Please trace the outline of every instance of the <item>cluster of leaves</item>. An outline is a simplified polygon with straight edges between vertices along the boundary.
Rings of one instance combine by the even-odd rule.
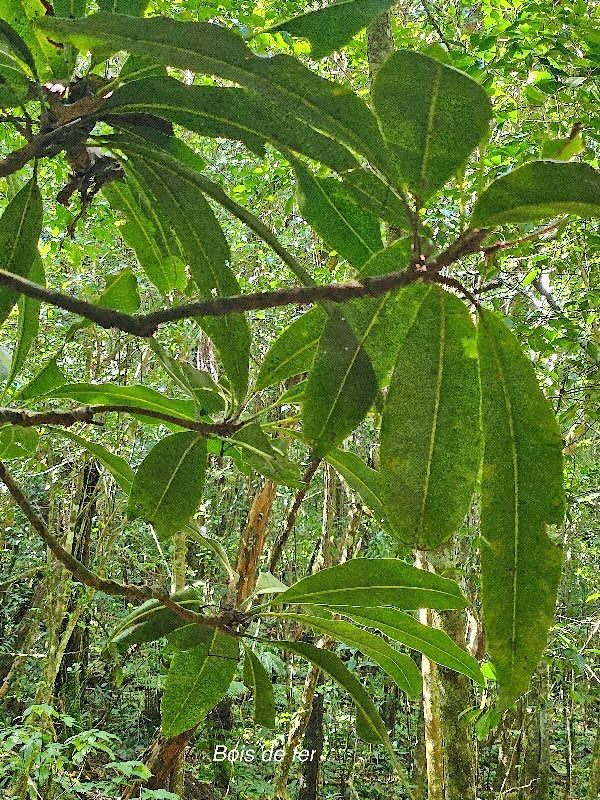
[[[474,251],[500,226],[546,221],[562,215],[600,216],[600,175],[589,165],[568,160],[574,153],[557,146],[549,159],[529,162],[498,178],[478,195],[463,235],[435,257],[427,253],[426,209],[488,137],[492,108],[485,87],[432,55],[401,49],[387,58],[374,81],[371,106],[347,86],[323,78],[289,55],[258,56],[236,32],[213,23],[142,17],[146,3],[125,2],[86,17],[84,7],[70,5],[71,18],[33,13],[34,19],[8,15],[0,30],[4,107],[41,106],[38,138],[30,141],[33,157],[100,147],[107,170],[99,179],[96,162],[88,161],[78,178],[85,191],[100,189],[126,222],[118,229],[166,304],[179,295],[225,300],[240,293],[230,251],[211,202],[239,219],[286,261],[302,285],[315,282],[263,224],[204,174],[204,161],[174,133],[174,125],[200,135],[238,140],[258,156],[272,146],[294,169],[300,213],[325,243],[351,265],[361,286],[385,287],[339,305],[325,287],[317,305],[290,325],[274,343],[249,388],[250,325],[242,312],[195,317],[218,351],[225,376],[217,383],[209,374],[174,361],[152,340],[156,358],[187,399],[175,399],[143,386],[64,383],[48,363],[30,385],[12,392],[11,402],[42,404],[61,398],[131,413],[146,423],[161,419],[172,430],[151,449],[135,472],[123,458],[77,434],[53,428],[93,453],[128,496],[129,515],[148,521],[163,540],[184,529],[203,541],[233,574],[222,548],[196,531],[192,520],[202,497],[207,454],[227,451],[242,468],[251,468],[278,483],[300,488],[299,468],[285,456],[285,436],[301,440],[313,459],[326,459],[360,496],[384,527],[406,545],[431,550],[450,538],[465,517],[480,476],[482,593],[486,630],[504,707],[523,692],[542,653],[554,610],[562,556],[545,529],[563,518],[561,437],[525,352],[497,313],[477,306],[477,326],[462,298],[445,287],[470,295],[443,271]],[[310,605],[306,614],[278,613],[353,646],[378,663],[410,696],[418,693],[420,678],[413,661],[368,628],[482,682],[477,664],[444,634],[418,624],[405,610],[462,608],[466,603],[455,583],[395,560],[361,559],[299,581],[266,605]],[[246,609],[228,622],[182,624],[181,618],[152,601],[123,621],[112,642],[117,649],[166,636],[172,659],[162,706],[164,732],[173,735],[196,725],[226,692],[238,665],[240,636],[264,607]],[[2,270],[41,285],[44,273],[36,256],[42,221],[42,201],[35,174],[10,200],[0,220]],[[269,29],[309,40],[314,60],[338,48],[392,3],[354,0],[302,15]],[[271,642],[308,658],[345,687],[356,701],[362,735],[381,740],[394,757],[387,732],[365,690],[334,654],[300,642]],[[40,296],[3,285],[0,294],[1,321],[19,304],[19,331],[7,383],[12,387],[37,333]],[[308,378],[280,396],[278,405],[302,406],[301,416],[274,439],[244,409],[255,394],[305,372]],[[374,407],[381,415],[379,471],[339,447]],[[94,307],[132,315],[140,306],[135,275],[128,269],[107,286]],[[252,650],[244,646],[244,674],[258,697],[256,723],[273,724],[270,684]],[[9,424],[0,430],[4,460],[33,452],[38,441],[30,429]],[[94,69],[120,51],[130,53],[118,75],[100,81]],[[68,82],[79,53],[91,57],[91,71],[79,82]],[[51,102],[44,83],[63,80],[66,99]],[[402,232],[399,240],[384,247],[383,222]],[[195,610],[200,602],[192,589],[173,599]],[[178,68],[203,77],[191,86],[172,76]]]

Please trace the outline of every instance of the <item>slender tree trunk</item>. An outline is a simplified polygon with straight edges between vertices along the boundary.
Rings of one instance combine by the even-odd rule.
[[[323,748],[324,738],[323,732],[324,700],[322,692],[318,691],[314,694],[310,717],[303,737],[303,748],[311,754],[309,760],[301,763],[298,800],[318,800],[318,783],[320,763]]]
[[[596,800],[600,795],[600,713],[596,713],[596,723],[597,727],[595,741],[592,753],[592,764],[591,762],[588,790],[588,800]],[[600,704],[598,709],[600,712]]]
[[[519,794],[519,800],[548,800],[550,770],[549,755],[549,741],[546,723],[546,700],[548,692],[548,670],[547,666],[542,666],[533,679],[531,689],[528,696],[527,708],[532,710],[524,715],[523,748],[523,765],[519,780],[522,787]]]

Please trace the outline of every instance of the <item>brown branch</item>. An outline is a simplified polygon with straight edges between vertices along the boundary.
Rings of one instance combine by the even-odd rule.
[[[558,228],[564,221],[564,217],[561,217],[542,227],[536,229],[530,233],[514,240],[496,242],[489,246],[482,248],[482,251],[485,257],[488,257],[497,251],[503,249],[511,248],[523,243],[532,241]]]
[[[32,412],[22,409],[0,408],[0,424],[10,424],[22,427],[35,427],[45,425],[55,425],[63,427],[69,427],[77,423],[92,424],[99,424],[94,417],[107,413],[127,413],[154,418],[205,435],[215,435],[230,436],[242,427],[243,423],[228,421],[220,423],[206,423],[176,416],[151,409],[140,408],[124,405],[98,405],[80,407],[67,411],[50,411]]]
[[[113,580],[103,578],[92,571],[65,549],[52,534],[44,521],[35,510],[1,460],[0,462],[0,478],[33,528],[56,558],[71,574],[79,582],[105,594],[126,597],[137,602],[155,599],[186,622],[223,628],[229,631],[235,630],[246,618],[238,613],[231,612],[215,617],[205,617],[174,602],[167,591],[145,585],[123,584]]]
[[[329,302],[340,303],[355,299],[378,296],[398,289],[419,280],[437,281],[440,270],[451,265],[466,255],[481,250],[481,243],[487,234],[487,230],[474,229],[467,231],[443,252],[423,264],[389,274],[324,285],[294,287],[271,291],[210,299],[139,315],[131,315],[92,304],[39,285],[5,270],[0,270],[0,285],[86,318],[104,328],[114,328],[138,337],[151,337],[162,324],[203,316],[215,317],[289,305],[306,305]]]
[[[294,527],[298,512],[307,492],[313,477],[321,463],[321,459],[314,459],[309,464],[303,476],[303,487],[297,492],[287,518],[285,526],[281,533],[276,540],[270,554],[267,568],[268,572],[274,573],[290,534]]]
[[[56,128],[49,132],[35,137],[20,149],[12,152],[0,161],[0,177],[6,177],[18,171],[33,159],[54,156],[77,140],[81,139],[81,135],[87,136],[90,128],[90,120],[78,117]]]

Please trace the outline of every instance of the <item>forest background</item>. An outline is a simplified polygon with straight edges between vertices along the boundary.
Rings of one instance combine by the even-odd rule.
[[[49,414],[26,427],[2,410],[0,458],[27,498],[16,502],[15,490],[0,493],[0,789],[7,798],[475,798],[594,800],[600,792],[599,492],[600,260],[597,221],[600,195],[585,208],[555,205],[540,224],[502,228],[502,236],[464,252],[456,286],[441,265],[451,296],[462,294],[500,312],[534,369],[559,424],[564,455],[565,521],[551,534],[564,555],[555,616],[528,689],[500,704],[481,619],[480,497],[476,494],[454,535],[434,551],[413,548],[384,520],[378,482],[381,398],[339,437],[325,461],[309,452],[297,421],[321,328],[296,330],[293,369],[282,368],[274,343],[305,309],[256,307],[247,314],[252,330],[250,399],[240,402],[229,361],[193,318],[160,327],[152,339],[90,321],[34,296],[13,297],[4,283],[0,332],[3,406]],[[255,52],[291,54],[325,77],[351,86],[360,97],[369,99],[373,79],[392,49],[423,53],[477,81],[493,102],[491,131],[440,194],[428,200],[419,244],[427,259],[463,233],[477,192],[508,170],[542,159],[598,167],[600,19],[596,2],[470,2],[340,3],[367,6],[368,29],[345,37],[343,49],[323,44],[330,22],[319,21],[312,45],[285,27],[249,40]],[[447,645],[439,667],[416,650],[402,650],[422,670],[423,686],[381,670],[377,651],[369,656],[353,639],[337,644],[319,626],[317,606],[306,607],[314,615],[312,628],[295,615],[252,620],[243,663],[201,719],[179,730],[172,708],[161,706],[169,666],[189,650],[170,638],[178,617],[155,602],[146,628],[132,615],[142,599],[80,580],[35,531],[23,508],[35,509],[43,527],[76,561],[102,578],[130,586],[153,586],[176,597],[189,612],[244,606],[251,595],[255,603],[303,578],[354,558],[399,558],[456,580],[468,601],[468,609],[418,615],[479,661],[481,672]],[[148,215],[140,223],[132,175],[122,170],[104,141],[113,120],[99,122],[92,150],[36,152],[35,175],[43,200],[38,256],[26,274],[36,283],[126,315],[212,295],[190,283],[189,264],[170,250],[150,252],[148,241],[158,241],[162,222]],[[153,127],[178,137],[196,154],[193,167],[223,189],[238,208],[237,218],[209,199],[227,241],[240,293],[271,292],[299,283],[346,282],[382,233],[390,246],[404,241],[391,218],[352,217],[346,205],[333,223],[314,206],[314,178],[332,181],[328,165],[306,169],[275,143],[262,154],[218,130],[204,136],[179,117]],[[161,69],[95,46],[95,61],[51,27],[47,39],[28,19],[52,16],[78,18],[97,9],[84,3],[0,1],[0,17],[14,27],[36,61],[67,58],[79,77],[68,86],[54,75],[41,99],[27,89],[1,84],[0,156],[9,156],[31,140],[36,115],[97,96],[121,69]],[[307,10],[303,2],[99,2],[100,10],[222,24],[245,38]],[[157,452],[158,464],[143,461],[153,447],[170,436],[191,436],[173,421],[188,416],[204,431],[223,418],[227,421],[209,438],[205,484],[197,490],[197,474],[177,475],[171,507],[150,526],[147,504],[167,490],[164,473],[174,468],[169,450]],[[395,772],[381,744],[367,743],[358,734],[352,697],[330,677],[303,659],[303,645],[332,649],[374,700],[399,762]],[[33,159],[3,173],[0,196],[6,210],[34,175]],[[185,86],[230,85],[177,65],[168,71]],[[280,252],[243,221],[243,208],[277,234]],[[212,760],[215,748],[255,749],[254,761]],[[67,409],[101,403],[118,407],[99,416],[75,415]],[[296,651],[258,645],[255,638],[266,636],[298,643]],[[15,43],[0,48],[0,77],[13,68]],[[234,424],[242,413],[263,426],[241,438]],[[173,508],[196,504],[176,531],[169,530]],[[5,215],[1,232],[3,255],[15,236]],[[143,117],[156,99],[130,105],[128,114]],[[293,760],[294,747],[317,751],[320,759]],[[283,762],[261,760],[262,751],[282,749]],[[145,462],[132,502],[133,469]],[[180,221],[194,208],[183,194]],[[25,91],[15,111],[10,92]],[[137,415],[122,413],[122,406],[136,405]]]

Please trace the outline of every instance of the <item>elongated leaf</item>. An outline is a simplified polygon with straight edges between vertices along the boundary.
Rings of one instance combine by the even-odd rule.
[[[400,541],[418,548],[433,548],[451,536],[459,526],[468,509],[481,462],[480,402],[475,329],[467,309],[462,301],[438,287],[431,287],[400,350],[384,408],[381,427],[380,469],[383,482],[382,498],[387,517]]]
[[[119,631],[112,634],[110,641],[120,652],[127,652],[132,646],[156,641],[173,633],[185,627],[193,627],[188,625],[176,614],[162,606],[148,606],[144,611],[131,619],[129,624],[121,623]],[[179,593],[178,604],[191,611],[199,611],[202,607],[202,602],[198,600],[194,590],[185,590]],[[212,630],[208,628],[203,629],[212,634]],[[203,627],[195,624],[193,628]]]
[[[22,64],[29,68],[29,74],[36,78],[36,67],[31,50],[15,28],[10,25],[4,17],[7,13],[8,5],[3,11],[3,16],[0,20],[0,51],[6,56],[13,55]]]
[[[329,452],[326,457],[327,462],[341,475],[351,489],[357,492],[363,502],[374,514],[376,520],[382,527],[386,528],[386,515],[381,501],[382,483],[380,473],[366,465],[361,458],[352,452],[336,449]]]
[[[119,227],[119,231],[127,245],[134,251],[141,266],[149,279],[161,292],[166,293],[176,287],[177,278],[173,262],[160,247],[160,240],[156,235],[152,222],[128,185],[120,181],[114,181],[103,187],[102,191],[113,208],[121,212],[127,220],[126,224]]]
[[[400,50],[392,54],[378,71],[373,88],[373,103],[399,179],[422,200],[429,198],[462,166],[486,133],[491,117],[491,106],[486,91],[467,75],[424,54],[406,50]]]
[[[32,455],[36,452],[39,442],[39,434],[34,428],[24,428],[12,425],[5,425],[0,428],[0,459],[7,460],[28,457]]]
[[[323,457],[326,453],[345,439],[365,417],[377,394],[377,380],[370,361],[362,345],[369,332],[368,328],[359,339],[341,311],[336,308],[331,314],[325,326],[314,363],[308,378],[303,407],[303,423],[305,436],[312,446],[316,457]]]
[[[193,727],[204,718],[224,696],[234,676],[239,656],[239,645],[236,639],[215,628],[211,639],[208,643],[187,651],[177,652],[173,657],[167,678],[161,703],[162,732],[164,736],[175,736]]]
[[[269,676],[259,659],[249,647],[244,643],[244,664],[243,668],[244,682],[252,691],[254,700],[254,724],[271,729],[275,729],[275,704],[272,684]]]
[[[121,619],[112,632],[109,639],[109,643],[115,640],[115,638],[127,631],[131,631],[136,626],[141,625],[155,618],[156,615],[162,611],[168,611],[160,601],[152,599],[147,601],[133,609],[127,616]],[[182,590],[176,592],[171,595],[171,599],[178,603],[186,608],[197,609],[202,607],[198,592],[195,587],[187,587]],[[187,624],[179,618],[179,622],[183,625]],[[169,610],[169,614],[174,615]]]
[[[17,334],[17,341],[13,351],[10,372],[7,378],[6,386],[10,386],[24,365],[39,329],[39,323],[40,301],[23,295],[18,299],[19,318]],[[38,255],[34,260],[30,274],[29,279],[40,285],[45,286],[45,274],[42,259]]]
[[[16,40],[22,45],[18,54],[32,69],[34,76],[39,77],[41,82],[48,80],[53,72],[58,77],[60,76],[62,61],[59,48],[54,44],[50,42],[43,32],[34,28],[33,23],[41,20],[46,13],[46,8],[40,0],[2,0],[1,10],[2,22],[11,27],[18,40],[11,36],[11,44],[16,45]],[[3,27],[2,32],[6,35],[8,31]]]
[[[486,188],[474,207],[472,219],[472,226],[485,227],[513,223],[538,221],[564,214],[571,214],[583,217],[600,217],[600,173],[588,164],[572,162],[539,161],[528,163],[499,178]]]
[[[21,63],[6,46],[2,38],[0,28],[0,108],[14,108],[23,104],[26,100],[30,87],[30,82],[25,74]]]
[[[297,160],[293,164],[297,182],[297,198],[300,212],[326,243],[354,266],[360,267],[383,247],[380,222],[373,214],[357,205],[345,192],[341,183],[333,178],[317,178]]]
[[[391,639],[422,653],[435,662],[467,676],[480,685],[484,685],[485,682],[476,659],[456,644],[444,631],[424,625],[408,614],[393,608],[357,608],[349,606],[337,606],[333,610],[350,618],[357,624],[377,629]]]
[[[227,242],[212,210],[199,189],[194,172],[174,159],[162,160],[160,166],[137,156],[132,166],[155,199],[155,203],[176,234],[189,264],[193,279],[204,297],[235,295],[239,293],[239,285],[229,265],[231,256]],[[222,318],[203,318],[198,321],[215,343],[236,396],[241,399],[247,390],[250,334],[244,314],[232,314]],[[195,209],[191,216],[189,209]]]
[[[310,41],[312,58],[319,59],[344,46],[353,36],[390,8],[394,4],[394,0],[334,0],[323,8],[294,17],[264,31],[271,34],[282,30],[293,36],[304,38]]]
[[[264,358],[260,368],[255,387],[259,391],[296,375],[309,371],[314,360],[316,349],[324,327],[327,316],[325,311],[318,307],[314,307],[293,321],[273,343]]]
[[[357,727],[368,733],[368,741],[380,741],[386,749],[394,766],[406,787],[407,782],[404,772],[397,759],[384,724],[373,702],[357,678],[349,671],[335,654],[303,642],[275,641],[271,643],[281,648],[298,654],[310,661],[321,669],[349,693],[357,708]]]
[[[125,459],[111,452],[106,448],[98,443],[90,441],[67,429],[54,428],[52,432],[57,436],[69,439],[84,448],[93,455],[112,476],[119,487],[125,494],[129,494],[134,477],[134,471]]]
[[[291,56],[279,55],[269,58],[255,55],[238,35],[223,27],[207,23],[196,23],[157,18],[139,19],[116,15],[94,14],[82,20],[66,20],[49,17],[38,23],[54,40],[71,41],[82,49],[108,45],[116,52],[122,50],[142,55],[168,66],[184,68],[230,80],[276,102],[282,114],[291,114],[306,121],[314,129],[328,134],[370,158],[372,163],[388,167],[384,144],[375,119],[365,103],[349,87],[329,81],[314,74]]]
[[[195,404],[190,400],[179,400],[166,397],[160,392],[141,385],[119,386],[112,384],[82,384],[67,384],[48,392],[48,397],[66,397],[83,404],[115,404],[129,406],[133,409],[140,408],[194,420]]]
[[[245,426],[232,437],[241,447],[244,461],[259,473],[275,482],[297,488],[301,485],[298,465],[288,460],[279,443],[275,440],[269,438],[258,424],[251,424]]]
[[[131,517],[140,517],[152,524],[158,535],[165,537],[178,532],[191,518],[197,510],[203,491],[206,466],[206,440],[194,432],[184,432],[166,436],[150,450],[136,472],[129,497],[128,512]]]
[[[400,195],[392,189],[388,183],[366,168],[357,168],[344,172],[342,182],[345,190],[360,206],[372,212],[379,218],[404,231],[410,231],[410,225],[407,212],[407,206]]]
[[[349,605],[360,607],[392,606],[410,610],[425,607],[443,610],[466,607],[467,603],[456,583],[425,570],[419,570],[398,559],[360,558],[338,566],[322,570],[301,580],[272,600],[270,604],[301,604],[334,606]]]
[[[43,210],[41,196],[35,181],[32,177],[11,200],[0,218],[0,263],[3,269],[25,278],[29,277],[37,252],[37,246],[41,231]],[[0,290],[0,324],[5,321],[19,296],[16,291],[3,287]]]
[[[538,385],[532,365],[500,317],[486,310],[480,315],[479,346],[483,406],[484,452],[481,509],[481,540],[482,598],[486,634],[499,685],[501,703],[509,705],[527,689],[531,675],[542,655],[553,618],[562,560],[561,548],[551,542],[546,531],[546,525],[562,523],[564,502],[561,435],[550,405]]]
[[[408,656],[399,652],[380,637],[344,621],[334,620],[302,614],[286,614],[277,615],[297,621],[304,625],[308,625],[316,631],[328,634],[337,640],[349,646],[357,649],[366,656],[374,661],[396,682],[398,686],[412,698],[416,699],[421,693],[422,683],[421,673],[415,662]]]
[[[148,113],[206,136],[229,138],[241,141],[252,151],[260,156],[264,154],[264,146],[267,141],[277,148],[290,149],[308,156],[329,166],[336,171],[344,171],[357,166],[357,161],[346,148],[267,100],[242,88],[187,85],[168,77],[152,77],[128,82],[112,94],[103,107],[102,114],[108,114],[111,121],[119,115],[130,115],[136,113]]]
[[[16,393],[15,397],[21,401],[43,396],[52,391],[64,385],[66,381],[65,377],[57,364],[57,357],[54,356],[36,373],[30,382],[23,387]]]
[[[194,624],[187,624],[179,625],[167,635],[168,641],[164,652],[170,652],[185,651],[193,649],[199,646],[205,646],[209,644],[213,636],[213,629],[205,625],[193,623]]]

